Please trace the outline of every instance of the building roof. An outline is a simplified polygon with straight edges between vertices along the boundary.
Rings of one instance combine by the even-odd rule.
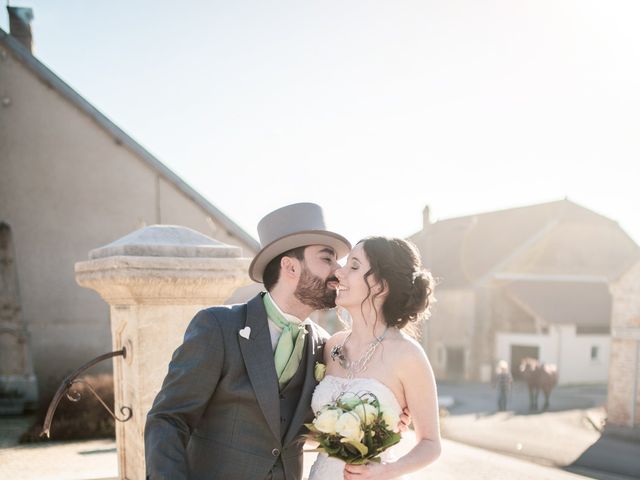
[[[195,203],[207,212],[232,235],[239,239],[255,251],[260,250],[260,245],[255,239],[166,166],[104,115],[36,58],[21,43],[6,32],[0,29],[0,44],[6,48],[30,71],[43,82],[58,93],[91,118],[119,144],[127,148],[140,158],[152,169],[164,178]]]
[[[576,325],[578,333],[600,333],[609,331],[612,301],[607,282],[596,279],[574,279],[531,278],[511,281],[506,287],[506,291],[513,300],[527,311],[548,324],[571,324]]]
[[[460,288],[479,282],[498,272],[507,271],[586,275],[599,275],[611,278],[619,274],[620,268],[628,264],[630,258],[637,254],[638,247],[616,222],[568,200],[563,200],[443,220],[431,224],[409,238],[420,248],[424,263],[441,282],[441,288]],[[615,248],[610,247],[615,242]]]

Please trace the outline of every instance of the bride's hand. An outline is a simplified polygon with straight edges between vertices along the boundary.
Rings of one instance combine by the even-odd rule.
[[[400,420],[398,424],[398,428],[401,433],[403,433],[407,432],[411,423],[411,418],[409,410],[406,406],[400,415]]]
[[[385,474],[386,464],[382,463],[371,463],[364,465],[356,465],[346,464],[344,471],[344,480],[373,480],[377,479],[384,480],[388,480],[389,478],[388,474]]]

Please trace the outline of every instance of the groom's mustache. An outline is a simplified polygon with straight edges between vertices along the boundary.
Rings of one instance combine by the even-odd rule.
[[[327,279],[325,283],[326,286],[330,286],[328,285],[333,282],[337,284],[339,282],[338,278],[334,275],[330,275]]]

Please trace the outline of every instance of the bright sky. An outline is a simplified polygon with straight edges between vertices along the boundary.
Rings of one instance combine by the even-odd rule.
[[[636,0],[481,0],[217,1],[113,0],[97,2],[82,0],[14,0],[10,4],[34,8],[35,55],[94,105],[256,238],[256,223],[266,212],[288,203],[311,200],[324,205],[330,225],[353,241],[370,234],[408,236],[421,228],[423,207],[428,203],[435,219],[568,198],[615,220],[640,244],[640,3]],[[0,27],[8,31],[7,15],[2,14]]]

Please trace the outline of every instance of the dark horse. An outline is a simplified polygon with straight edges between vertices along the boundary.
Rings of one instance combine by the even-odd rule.
[[[522,378],[526,381],[528,386],[530,399],[530,411],[538,411],[538,400],[539,392],[542,391],[545,397],[545,402],[542,410],[545,411],[549,408],[549,399],[552,389],[557,385],[558,377],[556,365],[552,364],[541,364],[537,359],[531,358],[523,358],[519,368]]]

